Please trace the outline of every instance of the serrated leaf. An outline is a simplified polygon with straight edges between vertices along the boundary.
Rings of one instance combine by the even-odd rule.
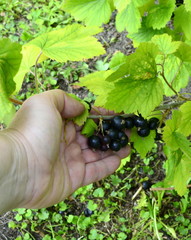
[[[118,83],[115,84],[115,88],[110,92],[106,102],[105,107],[111,110],[113,110],[117,112],[121,112],[123,111],[126,113],[138,112],[142,114],[144,116],[148,116],[154,109],[157,106],[162,102],[163,96],[163,87],[160,79],[156,78],[152,78],[144,80],[137,80],[129,78],[128,78],[120,80]]]
[[[187,39],[190,40],[191,40],[191,32],[190,28],[191,22],[191,11],[186,11],[186,9],[184,5],[180,6],[181,7],[176,8],[174,14],[175,14],[174,21],[175,30],[178,31],[182,32]],[[182,34],[180,34],[180,38],[182,39]]]
[[[183,104],[179,109],[181,111],[182,115],[181,124],[179,126],[177,131],[185,135],[185,136],[189,136],[191,133],[191,102],[187,102]]]
[[[191,159],[187,158],[183,153],[182,155],[182,151],[179,149],[175,151],[172,151],[166,147],[165,148],[165,153],[167,157],[166,166],[166,177],[164,183],[168,186],[173,186],[176,188],[175,189],[180,196],[184,195],[187,191],[187,183],[191,176]]]
[[[80,115],[76,117],[71,119],[76,125],[81,126],[86,122],[87,118],[89,115],[89,104],[85,102],[81,99],[75,95],[73,94],[67,94],[76,100],[82,103],[85,107],[85,108],[84,112]]]
[[[174,53],[178,48],[180,46],[181,42],[179,42],[173,41],[172,43],[172,37],[167,34],[163,34],[161,35],[157,35],[152,38],[151,41],[158,46],[159,50],[164,54],[165,54],[165,55]]]
[[[30,42],[29,44],[39,47],[44,55],[50,58],[60,62],[73,61],[79,61],[96,56],[100,55],[105,53],[105,50],[95,37],[91,36],[97,34],[103,30],[97,27],[85,27],[79,24],[72,24],[74,25],[69,25],[62,29],[60,29],[46,33],[44,33]]]
[[[108,22],[111,16],[113,9],[111,2],[108,0],[65,0],[62,6],[62,9],[67,12],[71,14],[76,20],[80,21],[84,21],[87,26],[100,26],[104,23]]]
[[[26,44],[22,46],[22,50],[21,52],[23,57],[20,65],[19,70],[15,76],[14,79],[15,83],[16,81],[16,86],[15,93],[19,92],[19,91],[21,88],[24,78],[25,74],[29,72],[31,67],[34,66],[36,61],[38,57],[41,52],[41,50],[39,47],[32,45],[31,45]],[[39,63],[47,59],[47,57],[43,54],[42,53],[38,61],[38,63]]]
[[[184,0],[185,7],[186,11],[191,11],[191,0]]]
[[[155,131],[151,131],[149,135],[150,136],[145,137],[141,137],[137,134],[137,130],[136,129],[133,129],[132,133],[131,131],[131,140],[134,144],[134,146],[138,153],[140,154],[141,158],[144,158],[149,151],[151,151],[154,146],[155,142],[154,139],[156,135]]]
[[[150,28],[146,26],[146,20],[145,22],[146,17],[143,17],[142,20],[141,26],[138,30],[137,32],[130,34],[128,34],[128,37],[133,40],[133,45],[134,47],[138,47],[141,42],[146,42],[150,41],[153,36],[156,35],[164,33],[164,29],[159,29],[161,30],[151,28],[150,26]]]
[[[121,52],[116,52],[111,59],[109,63],[110,70],[111,69],[113,69],[114,70],[118,68],[126,61],[127,57],[126,55]]]
[[[94,106],[102,106],[105,104],[107,97],[108,93],[114,88],[114,84],[112,83],[107,82],[106,79],[113,71],[111,70],[107,71],[102,71],[89,74],[84,77],[80,78],[80,82],[78,84],[79,86],[83,86],[88,88],[91,92],[98,96],[96,99]]]
[[[125,7],[126,9],[126,6],[132,1],[130,0],[113,0],[114,4],[114,5],[119,12],[121,12]]]
[[[1,45],[0,52],[0,121],[4,120],[3,121],[7,124],[11,119],[15,111],[13,106],[10,102],[9,100],[9,96],[14,92],[16,85],[13,79],[19,68],[22,56],[20,52],[21,52],[21,45],[12,42],[8,39],[3,39],[1,40],[0,41],[0,47]]]
[[[139,11],[137,7],[136,6],[134,1],[131,1],[122,11],[117,14],[116,19],[116,29],[120,32],[126,30],[130,33],[133,33],[138,31],[138,30],[141,26],[141,16]]]
[[[156,67],[155,58],[158,52],[156,45],[152,43],[142,43],[135,53],[129,56],[127,64],[122,65],[115,73],[109,76],[107,80],[113,78],[112,80],[116,77],[122,77],[115,84],[115,88],[111,91],[107,99],[106,108],[119,112],[123,111],[126,113],[130,113],[138,111],[144,116],[147,116],[157,106],[161,103],[163,96],[163,86],[161,80],[157,78],[157,71]],[[124,76],[120,76],[124,74]]]
[[[191,46],[187,44],[182,42],[176,52],[175,55],[180,58],[183,62],[190,62],[191,64]]]
[[[83,127],[81,132],[82,134],[87,136],[88,137],[92,135],[93,135],[94,131],[97,130],[98,127],[96,123],[91,119],[87,119]]]
[[[154,29],[160,29],[164,27],[171,18],[173,12],[175,7],[175,0],[170,0],[166,1],[160,1],[160,3],[158,4],[152,5],[154,6],[150,8],[148,12],[147,21],[146,19],[147,25],[148,27],[152,27]]]
[[[177,145],[177,142],[173,135],[179,127],[181,122],[182,115],[180,111],[176,110],[177,111],[174,111],[172,115],[172,119],[167,120],[165,124],[166,124],[163,130],[164,130],[163,134],[163,138],[166,143],[170,146],[172,150],[176,151],[179,147],[179,145]]]
[[[180,88],[185,88],[187,85],[189,81],[189,78],[190,74],[189,74],[187,66],[177,57],[173,54],[166,56],[164,63],[164,57],[158,57],[155,61],[159,64],[164,64],[164,73],[167,81],[172,85],[173,89],[174,89],[178,92],[182,89]],[[163,77],[161,76],[159,76],[161,79],[162,80],[166,96],[170,96],[174,95],[174,93],[171,89],[164,81]],[[162,70],[161,69],[161,68],[158,64],[158,71]]]

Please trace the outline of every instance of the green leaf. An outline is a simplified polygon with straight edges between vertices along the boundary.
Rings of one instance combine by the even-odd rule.
[[[113,110],[117,112],[133,113],[138,111],[140,113],[144,116],[148,116],[154,109],[154,108],[160,104],[163,98],[163,87],[160,79],[156,78],[145,79],[145,80],[141,79],[137,80],[129,78],[128,78],[121,80],[115,84],[115,89],[114,89],[110,92],[106,102],[105,107],[111,110]]]
[[[164,63],[164,58],[163,56],[156,59],[156,62],[159,64],[164,64],[164,71],[166,79],[178,93],[181,89],[186,87],[189,81],[189,78],[190,74],[189,74],[187,66],[177,57],[173,54],[166,56]],[[170,96],[174,95],[174,93],[169,86],[165,83],[163,78],[161,77],[163,76],[159,76],[161,79],[162,80],[166,96]],[[161,70],[161,66],[158,66],[158,71],[160,71]]]
[[[164,27],[171,18],[173,12],[175,7],[175,0],[167,0],[169,1],[164,0],[160,0],[160,3],[158,4],[153,5],[153,7],[149,9],[147,19],[147,25],[148,27],[152,27],[154,29],[160,29]]]
[[[177,50],[175,54],[176,56],[180,58],[183,62],[190,62],[191,64],[191,46],[187,44],[182,42],[178,49]]]
[[[127,57],[126,55],[121,52],[116,52],[111,59],[109,63],[109,67],[114,70],[120,67],[125,61]]]
[[[28,44],[33,45],[39,47],[44,55],[50,58],[60,62],[73,61],[79,61],[106,53],[102,46],[95,37],[91,36],[97,34],[103,29],[96,27],[85,27],[79,24],[72,24],[74,25],[69,25],[62,29],[57,30],[46,33],[44,33],[38,37],[28,43]]]
[[[112,0],[114,1],[114,5],[119,12],[121,12],[125,7],[126,9],[126,6],[132,1],[130,0]]]
[[[173,186],[176,188],[175,189],[180,196],[183,196],[187,191],[187,183],[191,176],[191,159],[182,154],[181,150],[171,151],[169,149],[165,151],[165,153],[168,159],[167,158],[166,165],[166,177],[164,183],[168,186]]]
[[[176,31],[179,31],[183,33],[186,39],[191,40],[191,33],[190,29],[191,21],[191,11],[186,11],[186,9],[184,5],[183,5],[177,8],[176,9],[174,13],[175,13],[174,22],[174,26]],[[180,36],[182,40],[182,33]]]
[[[181,124],[179,126],[177,131],[185,135],[185,136],[189,136],[191,133],[191,102],[187,102],[183,104],[179,109],[181,111],[182,115]]]
[[[138,111],[144,116],[146,116],[151,113],[152,110],[161,103],[163,96],[163,86],[161,80],[157,78],[157,71],[156,67],[155,58],[158,52],[157,46],[152,43],[141,43],[139,47],[134,54],[131,55],[127,64],[122,65],[113,75],[119,73],[119,76],[124,74],[115,84],[115,88],[110,92],[105,105],[106,108],[119,112],[123,111],[126,113],[130,113]],[[120,70],[123,68],[124,72]]]
[[[110,70],[108,71],[102,71],[89,74],[84,77],[80,78],[80,82],[78,84],[79,86],[83,86],[88,88],[91,92],[98,96],[96,99],[95,104],[97,106],[104,106],[105,103],[107,98],[108,93],[114,88],[114,84],[107,81],[106,82],[106,78],[114,71]]]
[[[172,37],[167,34],[163,34],[161,35],[157,35],[152,38],[151,41],[158,46],[159,50],[164,54],[165,54],[165,55],[174,53],[178,48],[180,46],[181,42],[177,42],[173,41],[172,43]]]
[[[104,193],[105,195],[103,188],[100,187],[100,188],[95,189],[93,193],[93,196],[96,197],[100,197],[100,198],[104,197]]]
[[[151,131],[149,136],[145,137],[141,137],[137,134],[137,130],[135,129],[133,129],[131,133],[131,140],[134,144],[134,146],[138,153],[140,154],[141,158],[144,158],[149,151],[151,151],[154,146],[155,142],[154,139],[156,135],[155,131]]]
[[[184,0],[185,7],[186,11],[191,11],[191,0]]]
[[[94,131],[97,130],[98,127],[96,123],[91,119],[87,119],[87,121],[85,123],[81,132],[82,134],[87,136],[88,137],[92,135],[93,135]]]
[[[39,47],[32,45],[30,45],[26,44],[22,46],[22,52],[21,52],[23,57],[20,65],[19,70],[16,75],[15,74],[14,80],[16,84],[15,94],[16,92],[17,94],[20,90],[24,79],[25,74],[29,72],[31,67],[34,66],[36,61],[38,57],[41,52],[41,50]],[[38,62],[39,63],[47,59],[47,57],[43,54],[42,54],[39,59]]]
[[[116,29],[120,32],[126,30],[130,33],[133,33],[138,31],[138,30],[141,26],[141,20],[140,22],[141,17],[140,13],[137,7],[136,6],[134,1],[131,1],[122,11],[117,14],[116,19]]]
[[[163,138],[167,145],[171,147],[172,150],[176,151],[179,147],[175,138],[173,134],[173,132],[174,134],[179,127],[181,122],[182,115],[180,111],[176,110],[177,111],[174,111],[172,115],[172,119],[167,120],[166,123],[166,124],[163,130],[164,130],[163,134]]]
[[[129,34],[128,33],[128,37],[132,39],[133,41],[133,45],[134,47],[138,47],[139,43],[143,42],[147,42],[151,40],[151,38],[155,35],[161,34],[165,31],[163,29],[157,30],[159,29],[154,29],[151,27],[146,26],[146,17],[143,17],[142,20],[142,24],[140,28],[139,28],[137,32]]]
[[[111,16],[113,9],[111,2],[112,1],[106,0],[65,0],[62,6],[62,9],[67,12],[71,14],[77,21],[84,21],[87,26],[100,26],[104,23],[108,22]]]
[[[21,61],[22,56],[20,52],[21,52],[21,46],[17,43],[13,43],[8,39],[4,39],[0,40],[0,47],[1,45],[0,52],[0,121],[4,121],[7,125],[9,123],[12,118],[15,111],[13,106],[10,102],[9,100],[9,96],[13,93],[16,87],[16,85],[13,79],[19,68]]]

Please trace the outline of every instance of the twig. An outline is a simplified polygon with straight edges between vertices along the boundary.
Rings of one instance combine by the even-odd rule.
[[[22,105],[23,103],[23,101],[13,98],[9,98],[9,100],[13,103],[17,105]]]
[[[157,188],[150,188],[150,191],[162,191],[169,190],[173,190],[176,188],[172,187],[165,188],[159,187],[155,187]],[[191,188],[191,184],[190,184],[186,186],[188,187],[186,188]]]
[[[35,83],[36,91],[39,92],[39,90],[38,86],[39,82],[37,76],[37,65],[40,58],[43,52],[41,51],[38,56],[35,63]]]

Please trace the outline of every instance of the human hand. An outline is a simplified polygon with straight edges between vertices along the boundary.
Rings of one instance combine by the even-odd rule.
[[[4,132],[14,145],[15,153],[19,166],[18,175],[18,182],[14,190],[19,194],[22,198],[17,207],[36,208],[48,207],[63,200],[80,187],[99,180],[113,173],[118,167],[120,163],[120,159],[126,157],[130,151],[128,146],[115,153],[111,151],[103,152],[99,151],[95,152],[88,148],[86,138],[80,134],[80,128],[74,125],[75,124],[67,119],[81,114],[84,110],[84,106],[80,103],[69,96],[61,90],[52,90],[34,96],[25,101],[23,105],[8,128]]]

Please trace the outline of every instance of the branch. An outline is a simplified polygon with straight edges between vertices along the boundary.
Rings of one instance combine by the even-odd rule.
[[[150,188],[150,191],[162,191],[169,190],[173,190],[176,188],[172,187],[165,188],[159,187],[155,187],[157,188]],[[191,188],[191,184],[190,184],[186,186],[188,187],[186,188]]]
[[[23,101],[13,98],[9,98],[9,100],[13,103],[17,105],[22,105],[23,103]]]
[[[39,88],[38,87],[39,82],[37,76],[37,65],[40,58],[42,54],[42,51],[41,51],[38,56],[35,63],[35,83],[36,91],[39,92]]]

